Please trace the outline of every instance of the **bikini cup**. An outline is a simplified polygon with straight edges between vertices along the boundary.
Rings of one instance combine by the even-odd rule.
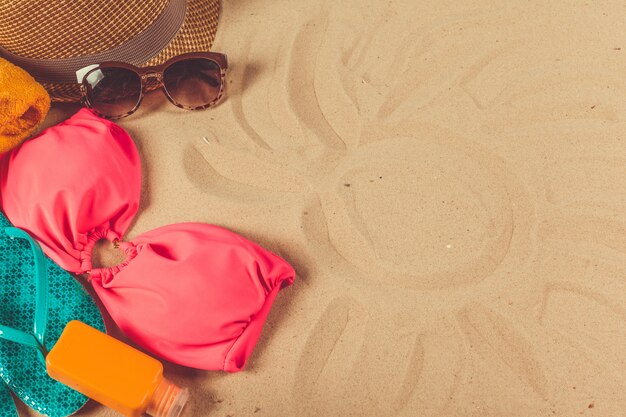
[[[83,109],[67,121],[47,130],[3,157],[0,163],[0,192],[2,208],[12,224],[26,230],[41,243],[44,251],[64,268],[77,273],[89,273],[89,281],[118,327],[135,343],[154,354],[179,364],[201,369],[235,371],[243,368],[260,334],[264,322],[278,292],[294,281],[295,271],[286,261],[242,237],[223,228],[202,223],[185,223],[166,226],[144,234],[128,242],[118,243],[128,258],[121,264],[111,268],[91,269],[91,250],[98,240],[105,239],[115,242],[122,239],[137,210],[140,196],[141,170],[138,154],[131,137],[118,126]]]
[[[111,268],[94,269],[90,276],[93,287],[109,313],[126,335],[143,348],[175,363],[201,369],[236,371],[241,370],[255,345],[275,297],[282,287],[292,283],[295,273],[291,266],[279,257],[234,233],[216,226],[200,223],[183,223],[166,226],[141,235],[131,242],[122,242],[119,247],[126,253],[127,259],[122,265]]]
[[[4,212],[14,226],[25,230],[39,242],[47,255],[63,268],[74,273],[85,273],[91,269],[91,251],[96,242],[103,238],[113,241],[121,238],[129,227],[138,209],[141,190],[141,165],[138,153],[132,139],[122,128],[83,109],[69,119],[44,131],[38,136],[5,154],[0,161],[0,202]]]

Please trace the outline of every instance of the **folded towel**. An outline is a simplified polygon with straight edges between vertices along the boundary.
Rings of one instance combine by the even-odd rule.
[[[5,60],[0,57],[0,154],[5,152],[16,146],[33,133],[44,119],[50,109],[50,98],[45,89],[30,76],[27,72]]]

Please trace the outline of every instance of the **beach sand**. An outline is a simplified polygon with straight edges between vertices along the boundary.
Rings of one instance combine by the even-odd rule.
[[[160,93],[151,94],[138,113],[119,122],[136,140],[145,166],[142,206],[128,238],[173,222],[200,221],[227,227],[288,259],[298,271],[297,283],[281,292],[245,371],[235,374],[194,370],[167,364],[166,375],[190,389],[193,416],[366,416],[623,416],[626,409],[626,60],[624,3],[517,1],[345,1],[243,0],[225,2],[214,49],[230,56],[227,99],[212,111],[186,112],[171,105]],[[116,416],[93,401],[77,414],[82,417]],[[69,116],[76,108],[58,105],[47,119],[48,126]],[[113,262],[106,253],[100,262]],[[31,413],[21,405],[20,415]]]

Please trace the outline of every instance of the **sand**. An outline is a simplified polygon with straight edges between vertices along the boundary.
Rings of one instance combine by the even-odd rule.
[[[475,1],[226,1],[215,46],[230,58],[228,97],[217,109],[193,113],[174,108],[159,94],[151,94],[139,113],[119,122],[135,138],[143,159],[145,179],[142,207],[128,238],[175,221],[203,221],[225,226],[269,248],[292,262],[298,273],[297,283],[280,294],[246,371],[236,374],[191,370],[168,364],[165,373],[190,389],[193,416],[623,416],[626,409],[626,107],[624,5],[620,2]],[[83,417],[116,415],[92,402],[78,414]],[[49,125],[70,115],[74,108],[58,106],[46,121]]]

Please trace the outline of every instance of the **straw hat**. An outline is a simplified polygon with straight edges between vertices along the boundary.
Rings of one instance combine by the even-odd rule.
[[[0,0],[0,55],[25,69],[47,88],[53,101],[79,101],[80,93],[76,80],[75,71],[88,65],[108,61],[124,61],[138,66],[157,65],[176,55],[188,52],[209,51],[216,33],[220,6],[219,0],[58,0],[52,1],[30,0]]]

